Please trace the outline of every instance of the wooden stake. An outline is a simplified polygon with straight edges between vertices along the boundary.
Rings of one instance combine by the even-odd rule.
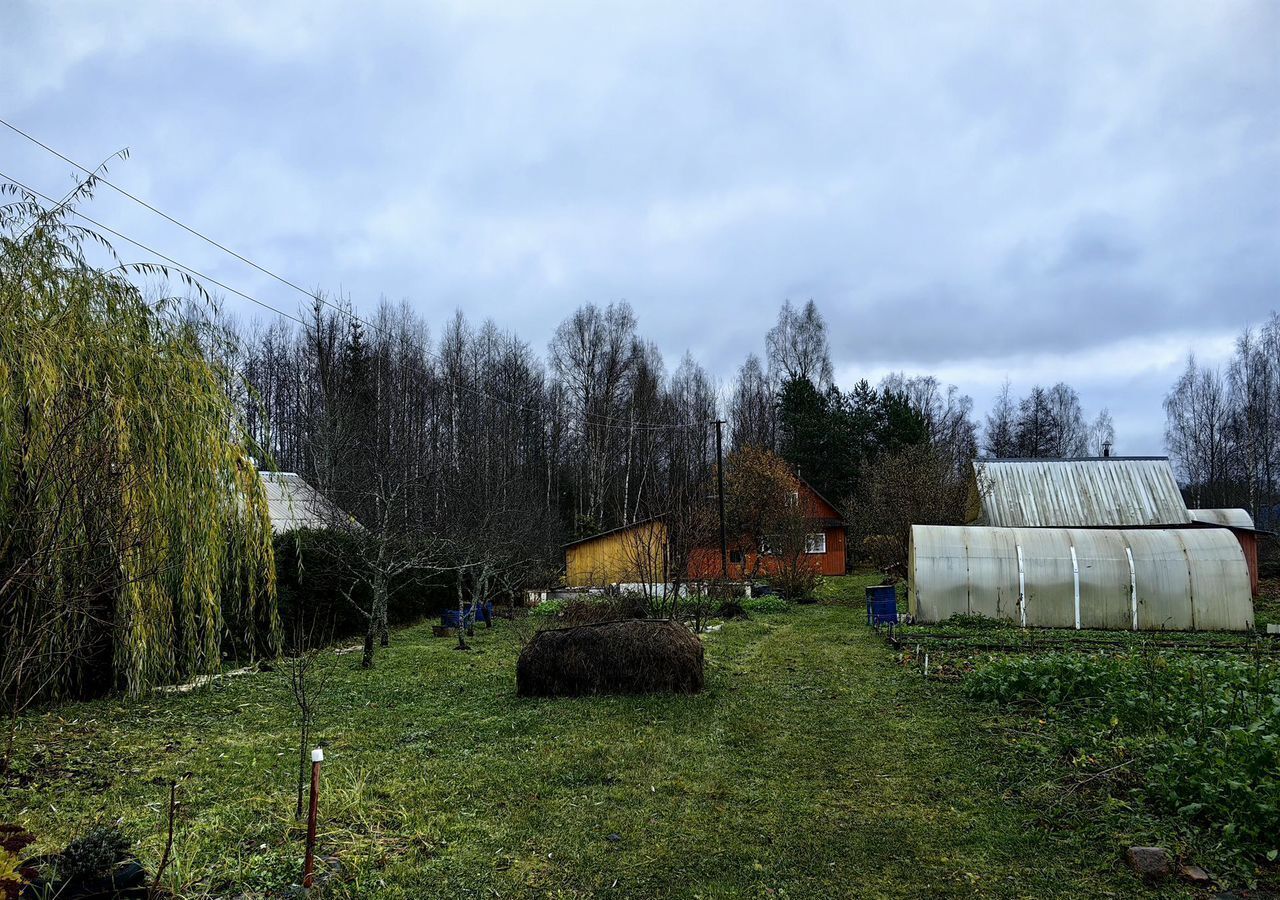
[[[312,751],[312,764],[310,798],[306,844],[306,851],[304,864],[303,887],[308,889],[312,886],[314,874],[314,855],[317,826],[318,802],[321,764],[324,758],[322,749],[317,748]]]

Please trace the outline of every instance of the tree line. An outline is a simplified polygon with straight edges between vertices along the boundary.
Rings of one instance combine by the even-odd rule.
[[[1192,355],[1165,400],[1166,443],[1192,507],[1248,509],[1259,527],[1275,530],[1280,520],[1280,315],[1273,311],[1261,327],[1246,327],[1237,338],[1232,355],[1224,367],[1203,365]]]
[[[706,494],[715,467],[715,420],[725,417],[725,452],[754,448],[778,452],[805,480],[849,513],[857,555],[868,538],[904,528],[903,515],[922,521],[962,520],[971,461],[977,456],[1079,456],[1115,441],[1106,410],[1089,427],[1075,391],[1066,384],[1035,388],[1015,403],[1007,385],[984,430],[975,419],[972,398],[928,375],[891,374],[875,386],[864,378],[845,391],[836,384],[825,323],[815,303],[785,304],[763,336],[764,355],[749,354],[726,391],[687,353],[672,372],[654,342],[642,335],[634,310],[627,303],[585,304],[560,322],[543,355],[492,321],[475,325],[458,311],[436,337],[423,317],[405,304],[380,303],[370,316],[357,314],[348,300],[320,296],[301,317],[246,325],[218,319],[210,345],[226,369],[242,373],[239,401],[264,463],[300,473],[363,522],[383,522],[395,534],[437,535],[450,549],[438,557],[481,593],[508,571],[531,579],[551,577],[562,542],[669,512]]]

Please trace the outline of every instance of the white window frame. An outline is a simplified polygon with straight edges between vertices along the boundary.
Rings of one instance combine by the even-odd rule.
[[[805,550],[806,554],[823,555],[827,552],[826,536],[825,532],[820,532],[807,534],[805,540]]]

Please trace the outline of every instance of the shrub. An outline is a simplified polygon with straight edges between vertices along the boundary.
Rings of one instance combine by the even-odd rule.
[[[648,617],[648,604],[644,597],[636,594],[624,594],[616,596],[608,596],[597,598],[577,598],[565,602],[557,618],[561,620],[562,624],[575,625],[643,618]]]
[[[300,530],[275,537],[277,602],[284,635],[292,635],[295,624],[301,621],[305,630],[315,630],[317,638],[340,638],[363,633],[368,622],[342,595],[342,589],[351,588],[353,580],[349,570],[356,556],[355,537],[334,530]],[[430,579],[411,573],[390,584],[388,620],[391,625],[406,624],[456,605],[453,576],[447,575]],[[367,585],[359,584],[353,588],[354,599],[368,608]]]
[[[648,606],[644,597],[636,594],[617,595],[588,595],[567,599],[556,599],[544,601],[529,611],[529,616],[549,622],[542,627],[554,627],[641,618],[648,616]]]
[[[742,607],[749,612],[760,613],[776,613],[787,612],[790,608],[790,604],[785,600],[775,595],[748,598],[742,601]]]
[[[769,576],[769,584],[785,599],[800,602],[811,602],[814,598],[814,592],[821,576],[815,566],[807,565],[781,566]]]
[[[118,828],[107,826],[97,826],[75,839],[66,847],[57,860],[58,878],[68,881],[108,877],[119,865],[130,858],[130,841]]]

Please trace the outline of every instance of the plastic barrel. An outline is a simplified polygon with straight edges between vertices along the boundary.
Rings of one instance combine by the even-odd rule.
[[[866,597],[868,624],[873,626],[884,623],[896,623],[898,619],[896,607],[897,599],[896,587],[892,585],[883,585],[866,588]]]

